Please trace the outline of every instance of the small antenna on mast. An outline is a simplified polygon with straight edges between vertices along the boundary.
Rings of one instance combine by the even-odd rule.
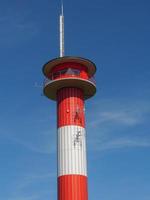
[[[63,1],[61,1],[61,7],[60,22],[60,57],[63,57],[64,55],[64,14]]]
[[[64,16],[63,7],[63,1],[61,1],[61,15]]]

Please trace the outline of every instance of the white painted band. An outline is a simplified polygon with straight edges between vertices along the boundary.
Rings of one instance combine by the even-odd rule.
[[[86,151],[86,139],[85,130],[83,127],[71,125],[69,126],[64,126],[59,128],[58,131],[58,176],[65,175],[73,174],[77,174],[87,176],[87,170]]]

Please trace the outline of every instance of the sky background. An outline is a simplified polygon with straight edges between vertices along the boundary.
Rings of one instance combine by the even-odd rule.
[[[150,200],[150,0],[69,0],[64,0],[65,24],[65,45],[66,55],[80,56],[91,59],[97,66],[97,95],[86,102],[86,119],[88,154],[89,196],[89,200]],[[42,73],[42,66],[49,60],[59,56],[59,20],[60,0],[23,0],[0,0],[0,116],[0,199],[7,200],[49,200],[56,199],[56,104],[42,95],[42,85],[44,77]]]

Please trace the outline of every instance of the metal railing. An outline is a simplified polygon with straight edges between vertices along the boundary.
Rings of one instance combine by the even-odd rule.
[[[46,78],[44,81],[44,86],[45,86],[54,81],[57,81],[61,79],[67,79],[71,78],[80,79],[91,82],[92,83],[95,85],[96,85],[96,82],[94,76],[90,78],[85,78],[79,75],[69,74],[61,76],[60,76],[56,78],[51,79],[50,77],[50,79]]]
[[[83,80],[92,82],[95,86],[96,84],[96,82],[94,76],[89,78],[84,75],[83,75],[79,72],[77,70],[73,70],[70,72],[67,71],[65,74],[63,71],[58,71],[60,72],[50,74],[49,78],[45,79],[44,81],[44,85],[46,85],[55,80],[64,79],[70,78],[81,79]]]
[[[92,76],[92,77],[88,79],[88,80],[96,85],[96,81],[94,76]]]

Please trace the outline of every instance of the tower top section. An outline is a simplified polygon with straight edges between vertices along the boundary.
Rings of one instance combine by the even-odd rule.
[[[96,71],[96,67],[94,63],[87,59],[79,57],[65,56],[66,57],[61,57],[51,60],[43,66],[43,72],[46,77],[46,79],[44,85],[44,94],[49,98],[53,100],[57,100],[57,92],[62,88],[78,88],[82,90],[83,92],[84,99],[87,99],[93,96],[96,92],[96,84],[93,75],[94,75]]]
[[[60,24],[60,57],[53,59],[46,63],[43,67],[43,72],[46,77],[46,79],[44,83],[44,87],[43,91],[45,95],[46,96],[50,99],[55,100],[57,100],[57,95],[59,90],[63,88],[78,88],[82,90],[84,99],[87,99],[93,96],[96,92],[96,85],[93,75],[94,77],[95,71],[96,73],[96,68],[95,64],[91,61],[87,59],[80,57],[68,56],[64,56],[65,49],[64,46],[64,18],[63,1],[61,5]]]

